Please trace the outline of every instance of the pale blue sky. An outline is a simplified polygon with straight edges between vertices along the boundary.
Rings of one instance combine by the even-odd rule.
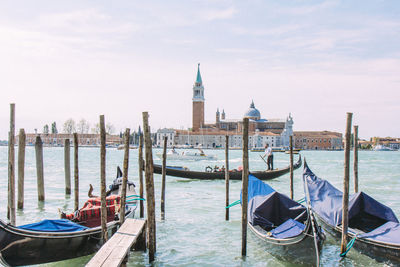
[[[214,121],[216,108],[225,109],[228,119],[240,119],[253,99],[263,118],[285,118],[290,111],[294,118],[294,130],[325,130],[344,131],[346,111],[354,112],[354,123],[359,124],[360,137],[381,136],[400,136],[398,117],[400,113],[400,1],[304,1],[225,1],[0,1],[0,89],[0,139],[6,139],[9,125],[9,103],[16,102],[17,129],[24,128],[31,133],[35,127],[41,130],[46,123],[57,122],[59,130],[66,119],[73,118],[78,121],[83,117],[94,124],[101,113],[119,130],[128,127],[136,129],[142,119],[141,111],[149,111],[152,129],[163,127],[188,128],[191,124],[191,108],[192,86],[195,80],[197,63],[201,62],[201,71],[205,88],[206,121]]]

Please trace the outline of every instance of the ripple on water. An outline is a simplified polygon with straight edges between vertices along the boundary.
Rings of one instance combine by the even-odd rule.
[[[225,184],[224,180],[214,181],[189,180],[180,178],[166,177],[166,221],[160,222],[160,202],[161,176],[155,175],[156,216],[157,220],[157,252],[155,266],[294,266],[290,263],[281,261],[271,256],[259,243],[256,237],[250,231],[248,238],[248,255],[244,261],[241,257],[241,210],[240,205],[230,208],[230,222],[225,222]],[[38,221],[44,218],[58,218],[58,209],[71,212],[74,205],[73,196],[65,199],[64,188],[63,148],[44,148],[46,201],[42,204],[37,203],[36,171],[33,147],[27,147],[25,177],[25,210],[17,212],[17,225]],[[400,203],[397,191],[400,181],[400,153],[392,153],[359,151],[359,170],[360,188],[380,201],[393,208],[396,213],[400,215]],[[333,152],[319,151],[305,151],[301,153],[313,171],[319,176],[328,180],[340,189],[342,188],[344,151]],[[80,148],[79,153],[80,185],[80,205],[86,200],[89,184],[93,184],[95,193],[99,191],[99,150],[95,148]],[[338,243],[330,236],[324,246],[321,259],[323,266],[383,266],[368,257],[351,250],[346,258],[340,261]],[[108,184],[115,176],[117,164],[122,166],[123,152],[113,149],[107,149],[107,176]],[[224,165],[224,150],[211,151],[218,157],[218,161],[171,162],[170,164],[186,166],[193,170],[202,170],[209,165]],[[279,178],[267,182],[278,191],[289,195],[289,174]],[[137,157],[137,150],[132,150],[130,158],[129,178],[138,186]],[[144,266],[148,262],[147,254],[139,251],[131,253],[128,266]],[[294,189],[295,199],[300,199],[304,196],[301,176],[303,170],[297,169],[294,175]],[[72,260],[49,264],[45,266],[84,266],[91,257],[87,256]],[[251,170],[265,170],[265,164],[259,157],[260,153],[249,153]],[[7,147],[0,147],[0,177],[7,177]],[[242,181],[230,181],[230,203],[239,199]],[[230,166],[235,169],[242,164],[242,151],[233,149],[230,153]],[[288,165],[289,155],[282,153],[275,153],[275,166],[279,168]],[[0,201],[0,210],[2,219],[6,217],[7,198],[3,197]],[[7,188],[7,179],[0,179],[0,188]],[[352,192],[354,182],[350,181],[350,191]],[[71,168],[73,174],[73,161]]]

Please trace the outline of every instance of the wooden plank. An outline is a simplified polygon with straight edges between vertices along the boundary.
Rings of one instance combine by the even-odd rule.
[[[131,247],[133,246],[143,230],[145,225],[146,220],[130,219],[126,219],[126,220],[119,229],[112,237],[109,241],[107,241],[90,261],[86,265],[86,267],[99,266],[120,266],[128,253]]]

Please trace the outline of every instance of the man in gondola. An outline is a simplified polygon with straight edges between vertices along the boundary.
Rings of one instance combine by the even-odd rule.
[[[267,163],[268,167],[267,170],[273,170],[273,157],[272,148],[270,147],[269,146],[268,142],[265,146],[265,153],[262,157],[265,159],[266,156],[267,158]]]

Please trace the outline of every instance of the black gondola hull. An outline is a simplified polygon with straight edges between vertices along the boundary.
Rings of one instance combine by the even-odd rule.
[[[300,265],[308,266],[313,265],[317,265],[318,260],[316,255],[319,255],[321,251],[323,243],[325,239],[325,235],[320,232],[317,238],[318,240],[318,251],[316,251],[314,239],[310,224],[307,225],[307,230],[297,236],[291,238],[285,239],[277,239],[267,236],[267,232],[260,228],[254,227],[250,224],[248,225],[251,231],[258,237],[259,243],[263,245],[268,253],[281,260],[286,261]]]
[[[166,171],[166,175],[178,177],[191,179],[210,180],[221,179],[225,179],[225,174],[223,171],[219,172],[205,172],[184,170],[173,168],[169,168],[167,165]],[[287,167],[282,169],[276,169],[268,171],[255,171],[250,173],[256,177],[261,180],[268,180],[276,178],[288,173],[289,173],[291,167]],[[242,171],[229,171],[229,180],[242,180]],[[162,166],[154,163],[153,168],[153,172],[158,174],[162,174]],[[301,155],[298,160],[293,166],[294,170],[298,168],[302,165]]]
[[[64,233],[53,233],[45,232],[41,233],[19,229],[15,227],[5,223],[0,220],[0,248],[2,259],[9,265],[14,266],[38,264],[63,260],[89,255],[97,251],[102,246],[101,232],[101,228],[99,227],[83,231]],[[108,234],[112,235],[120,225],[117,221],[108,223]]]
[[[369,240],[360,238],[357,238],[352,247],[361,253],[370,257],[380,262],[390,262],[396,265],[400,265],[400,246],[386,244],[378,242],[374,242],[373,240]],[[341,242],[342,228],[331,225],[321,218],[318,214],[314,212],[317,219],[326,231],[336,239]],[[354,234],[348,232],[349,240],[354,238]]]

